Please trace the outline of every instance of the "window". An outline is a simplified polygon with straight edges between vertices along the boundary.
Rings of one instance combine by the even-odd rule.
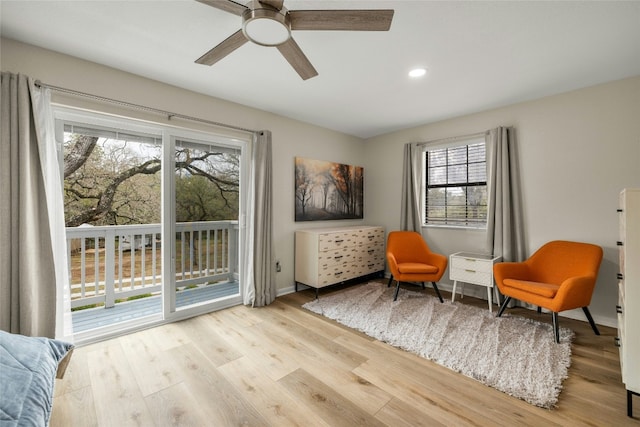
[[[487,214],[487,182],[486,153],[484,138],[476,138],[442,148],[428,149],[425,153],[425,225],[446,225],[478,228],[486,226]]]

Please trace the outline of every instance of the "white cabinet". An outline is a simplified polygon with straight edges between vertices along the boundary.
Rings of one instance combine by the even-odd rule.
[[[640,189],[625,189],[620,193],[619,218],[619,260],[618,287],[619,302],[617,307],[618,317],[618,333],[617,344],[619,344],[622,379],[627,391],[627,405],[628,415],[632,418],[632,401],[633,395],[640,395]]]
[[[478,254],[463,252],[459,252],[454,254],[450,255],[449,269],[450,275],[450,280],[454,281],[452,292],[452,303],[455,299],[456,289],[458,281],[487,287],[488,305],[490,313],[492,310],[492,292],[494,289],[493,266],[495,263],[501,260],[501,256]],[[497,296],[495,301],[498,302]]]
[[[370,274],[384,271],[385,248],[384,241],[384,228],[377,226],[358,226],[356,227],[345,227],[310,229],[299,230],[295,232],[295,279],[296,291],[298,283],[316,288],[316,292],[320,288]]]

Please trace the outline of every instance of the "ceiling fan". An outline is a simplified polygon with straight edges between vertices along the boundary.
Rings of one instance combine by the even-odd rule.
[[[388,31],[395,11],[389,9],[369,10],[288,10],[283,4],[283,0],[252,0],[246,6],[232,0],[196,0],[199,2],[242,17],[242,28],[200,57],[194,62],[205,65],[212,65],[243,45],[248,41],[264,46],[276,47],[304,81],[319,74],[291,36],[291,30],[328,30],[351,31]]]

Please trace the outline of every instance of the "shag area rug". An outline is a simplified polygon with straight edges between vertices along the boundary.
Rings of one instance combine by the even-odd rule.
[[[303,308],[335,320],[381,341],[416,354],[539,407],[550,408],[555,406],[571,361],[571,341],[574,335],[568,328],[560,328],[560,344],[555,343],[552,325],[510,315],[506,313],[500,318],[487,310],[457,302],[446,301],[441,304],[437,298],[425,294],[401,289],[397,301],[393,301],[394,287],[388,288],[386,284],[372,282],[324,296],[317,300],[304,304]]]

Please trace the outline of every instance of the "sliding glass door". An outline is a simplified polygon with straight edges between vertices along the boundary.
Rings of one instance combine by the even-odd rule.
[[[192,309],[231,297],[240,295],[238,265],[240,247],[238,222],[241,202],[241,148],[195,138],[187,138],[180,136],[173,139],[174,153],[173,158],[175,162],[172,175],[173,182],[174,230],[171,235],[175,256],[172,264],[175,269],[174,291],[175,295],[175,309],[179,311]]]
[[[244,202],[243,153],[250,141],[207,133],[160,126],[117,117],[60,109],[56,112],[57,138],[60,144],[61,169],[64,177],[65,213],[74,331],[80,341],[157,322],[182,318],[241,303],[239,265],[242,248],[242,230],[238,220],[243,217]]]

